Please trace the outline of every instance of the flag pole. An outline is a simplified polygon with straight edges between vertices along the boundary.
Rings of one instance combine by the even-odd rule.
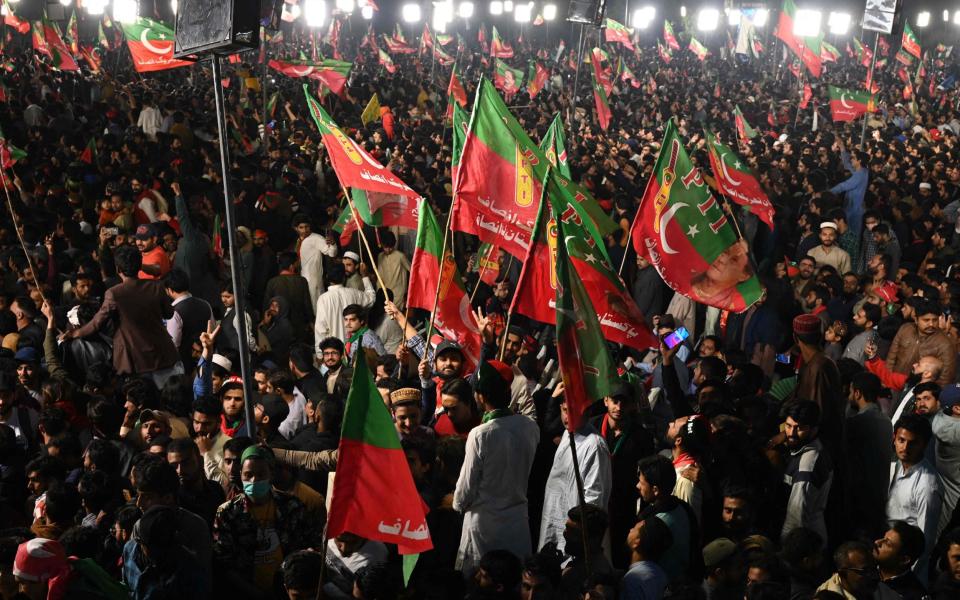
[[[430,341],[434,328],[435,320],[441,288],[440,281],[438,280],[432,309],[426,335],[424,341],[425,345],[424,356],[425,360],[430,345]],[[442,277],[443,269],[443,263],[446,257],[447,246],[451,229],[451,218],[453,210],[452,204],[448,214],[447,223],[444,232],[444,236],[441,248],[441,255],[438,259],[438,277]]]
[[[387,288],[384,283],[377,267],[374,255],[364,232],[363,231],[363,224],[359,219],[357,210],[348,191],[341,182],[341,188],[350,206],[352,214],[357,225],[359,236],[371,260],[371,266],[380,287],[384,292],[385,298],[387,294]]]
[[[875,40],[871,61],[868,78],[871,83],[871,87],[872,89],[874,79],[876,58],[879,48],[879,37],[880,33],[876,31]],[[861,150],[863,149],[865,140],[868,116],[869,112],[864,112],[860,143]],[[868,88],[867,93],[872,95],[872,90]]]
[[[567,122],[572,122],[571,117],[571,110],[574,116],[576,116],[577,95],[577,91],[582,60],[583,38],[583,32],[584,26],[581,22],[578,42],[577,63],[576,67],[574,85],[572,93],[571,104],[568,110]]]

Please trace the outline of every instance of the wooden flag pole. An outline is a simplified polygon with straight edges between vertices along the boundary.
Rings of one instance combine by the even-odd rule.
[[[341,188],[350,206],[353,217],[356,223],[361,240],[364,245],[371,260],[371,265],[379,286],[384,292],[385,298],[387,293],[387,288],[384,283],[376,265],[375,257],[363,230],[363,224],[360,220],[358,215],[357,210],[347,189],[341,183]]]

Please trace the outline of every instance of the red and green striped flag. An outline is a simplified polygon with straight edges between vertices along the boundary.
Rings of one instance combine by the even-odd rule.
[[[417,49],[410,46],[405,42],[383,35],[382,38],[389,52],[395,54],[412,54],[417,52]],[[383,52],[382,49],[379,51]]]
[[[449,102],[452,106],[452,141],[451,164],[451,179],[456,182],[461,158],[468,131],[470,118],[470,113],[461,107],[455,102]]]
[[[390,413],[383,402],[363,353],[358,352],[354,361],[354,371],[344,411],[335,480],[333,484],[326,534],[329,539],[348,532],[360,537],[397,545],[399,554],[404,556],[404,579],[408,581],[418,554],[434,548],[426,519],[427,509],[418,492]]]
[[[428,203],[423,202],[419,215],[415,251],[411,263],[407,302],[408,307],[432,311],[436,300],[435,328],[444,338],[457,341],[463,348],[467,364],[466,371],[472,371],[479,362],[482,344],[480,333],[470,308],[470,299],[465,289],[461,275],[451,252],[451,244],[443,251],[444,233]]]
[[[453,230],[477,235],[482,242],[493,243],[522,261],[528,249],[542,183],[549,162],[546,156],[532,141],[502,100],[489,80],[481,78],[457,174],[454,180]],[[583,206],[602,233],[607,236],[617,227],[582,186],[571,183],[575,200]]]
[[[269,97],[265,107],[266,112],[269,117],[272,118],[274,117],[278,105],[279,95],[279,91],[276,91]]]
[[[709,50],[700,42],[695,38],[692,37],[688,47],[697,57],[701,61],[705,60],[709,54]]]
[[[494,81],[495,87],[503,92],[507,98],[510,98],[518,92],[521,88],[524,76],[522,71],[511,67],[503,61],[498,58],[495,61],[495,68]]]
[[[96,138],[91,138],[82,152],[79,157],[79,160],[90,165],[94,164],[97,160],[98,153],[97,151]]]
[[[213,230],[213,234],[211,240],[211,247],[213,254],[222,259],[224,255],[223,239],[222,234],[222,222],[219,214],[218,213],[214,215]]]
[[[894,57],[896,61],[906,66],[911,66],[913,61],[913,57],[902,48],[897,51]]]
[[[13,28],[21,35],[28,33],[30,30],[30,23],[26,20],[19,18],[15,13],[8,0],[3,0],[2,6],[5,8],[4,23]]]
[[[174,31],[164,24],[144,17],[138,17],[135,22],[128,24],[121,23],[121,27],[134,63],[134,67],[137,72],[150,72],[194,65],[191,61],[178,60],[173,57],[175,36]]]
[[[287,76],[294,77],[304,77],[318,81],[325,87],[342,98],[353,63],[332,59],[324,59],[319,61],[301,60],[282,61],[278,60],[269,60],[268,66]]]
[[[822,35],[814,37],[799,37],[794,35],[793,31],[796,12],[796,7],[793,0],[784,0],[780,13],[778,25],[774,35],[781,40],[804,64],[813,76],[819,77],[822,70],[822,62],[820,58]]]
[[[438,45],[432,46],[433,55],[436,60],[440,65],[444,66],[448,66],[454,64],[455,58],[449,54],[442,50],[442,48]]]
[[[101,65],[101,60],[98,50],[90,46],[81,47],[80,52],[81,57],[86,60],[92,72],[97,73],[100,71]]]
[[[33,44],[34,50],[49,57],[53,68],[64,71],[72,71],[79,70],[79,66],[74,59],[62,38],[54,22],[50,21],[44,17],[41,21],[34,24],[33,31]]]
[[[544,323],[556,323],[556,301],[560,288],[557,275],[558,249],[562,246],[585,289],[595,316],[599,318],[602,334],[605,339],[643,351],[658,344],[650,327],[613,267],[605,248],[604,241],[581,205],[575,201],[570,184],[551,166],[546,187],[548,198],[542,198],[539,204],[530,249],[524,258],[520,276],[510,310]],[[564,225],[564,235],[559,233],[555,215],[559,215]]]
[[[839,50],[824,40],[821,43],[820,57],[823,62],[836,62],[839,58],[840,54]]]
[[[659,155],[631,230],[634,249],[639,255],[648,257],[668,286],[694,301],[721,309],[742,312],[761,298],[762,290],[751,264],[746,241],[738,236],[727,215],[704,181],[701,170],[693,165],[682,144],[675,121],[671,119],[668,123]]]
[[[642,83],[636,76],[626,63],[622,61],[623,69],[621,75],[620,74],[621,81],[629,82],[632,87],[636,89],[640,87]]]
[[[620,43],[631,51],[635,50],[631,37],[633,34],[633,29],[627,27],[623,24],[607,17],[605,20],[604,38],[607,43]]]
[[[847,122],[852,121],[869,112],[874,112],[876,104],[875,96],[867,91],[853,91],[829,85],[830,106],[833,121]]]
[[[396,72],[397,68],[392,59],[388,53],[382,49],[378,48],[379,64],[384,67],[386,71],[392,74]]]
[[[746,120],[739,106],[735,106],[734,113],[736,129],[737,129],[738,135],[741,141],[752,139],[756,137],[758,133]]]
[[[669,47],[661,44],[659,40],[657,42],[658,53],[661,59],[665,64],[669,64],[672,59],[672,55]]]
[[[514,56],[514,52],[511,46],[505,43],[499,34],[495,25],[492,30],[491,56],[497,58],[511,58]]]
[[[467,93],[462,83],[457,75],[457,70],[455,65],[451,72],[451,77],[448,86],[447,95],[453,97],[461,107],[466,107],[468,102]]]
[[[75,9],[71,14],[71,16],[67,26],[67,35],[70,41],[70,50],[74,55],[79,54],[80,50],[78,25],[76,11]]]
[[[667,47],[673,50],[680,50],[680,47],[674,32],[671,22],[665,19],[663,29],[663,35],[664,41]]]
[[[549,79],[550,73],[539,61],[531,61],[529,67],[527,82],[527,89],[530,99],[533,100],[545,86]]]
[[[568,156],[566,148],[564,125],[560,114],[558,112],[547,131],[539,146],[540,150],[544,153],[547,159],[560,175],[568,179],[573,179],[568,161]]]
[[[854,50],[861,65],[869,67],[873,58],[873,52],[870,47],[863,44],[857,38],[853,38]]]
[[[593,93],[595,102],[597,118],[599,124],[604,131],[608,129],[612,115],[610,108],[606,90],[611,84],[607,75],[602,68],[600,48],[593,48],[591,64],[593,79]]]
[[[4,103],[8,101],[9,97],[9,90],[5,84],[0,80],[0,102]]]
[[[717,186],[726,197],[740,205],[745,206],[772,229],[774,228],[774,218],[775,210],[757,178],[752,171],[733,150],[718,141],[713,132],[707,131],[707,139],[711,168],[716,178]]]
[[[0,130],[0,167],[7,169],[13,166],[19,161],[27,157],[27,153],[23,150],[15,146],[7,140],[2,130]]]
[[[902,36],[901,49],[918,59],[921,59],[921,48],[918,39],[910,27],[908,22],[905,20]]]

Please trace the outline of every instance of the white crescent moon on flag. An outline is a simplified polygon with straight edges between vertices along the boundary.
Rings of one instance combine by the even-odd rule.
[[[152,43],[147,34],[152,29],[148,28],[144,28],[141,33],[140,38],[140,42],[146,49],[155,54],[160,55],[164,55],[169,52],[170,48],[160,48]]]
[[[666,234],[666,230],[667,226],[674,216],[678,209],[689,206],[685,203],[680,202],[673,205],[661,216],[660,223],[660,229],[661,247],[663,251],[668,254],[675,254],[678,252],[671,247],[670,247],[667,241]]]
[[[735,187],[739,187],[742,183],[742,181],[735,180],[730,174],[726,166],[724,158],[728,153],[724,153],[724,154],[720,156],[720,165],[726,179],[731,185]]]
[[[291,70],[299,77],[304,77],[310,75],[313,71],[315,67],[309,66],[298,68],[292,68]]]
[[[464,295],[460,302],[459,308],[459,312],[461,320],[471,332],[479,333],[479,330],[472,312],[472,308],[470,302],[470,298],[468,295]]]
[[[845,98],[846,94],[842,92],[841,97],[841,105],[845,108],[852,108],[852,106],[846,102]]]

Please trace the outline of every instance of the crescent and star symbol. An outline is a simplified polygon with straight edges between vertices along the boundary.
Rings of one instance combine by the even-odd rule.
[[[666,230],[667,226],[679,209],[685,207],[689,206],[685,203],[679,202],[669,207],[660,220],[660,229],[661,247],[664,252],[668,254],[677,254],[677,251],[670,247],[667,241],[666,234]]]
[[[725,153],[720,156],[720,163],[724,176],[731,186],[738,187],[744,182],[734,179],[729,172],[725,160],[725,156],[729,153]]]
[[[157,46],[152,43],[148,36],[148,32],[152,29],[148,27],[142,30],[140,37],[140,41],[147,50],[158,55],[164,55],[168,53],[170,49],[168,48],[162,48]]]
[[[846,93],[841,93],[841,105],[845,108],[849,108],[847,109],[853,108],[845,99]]]

